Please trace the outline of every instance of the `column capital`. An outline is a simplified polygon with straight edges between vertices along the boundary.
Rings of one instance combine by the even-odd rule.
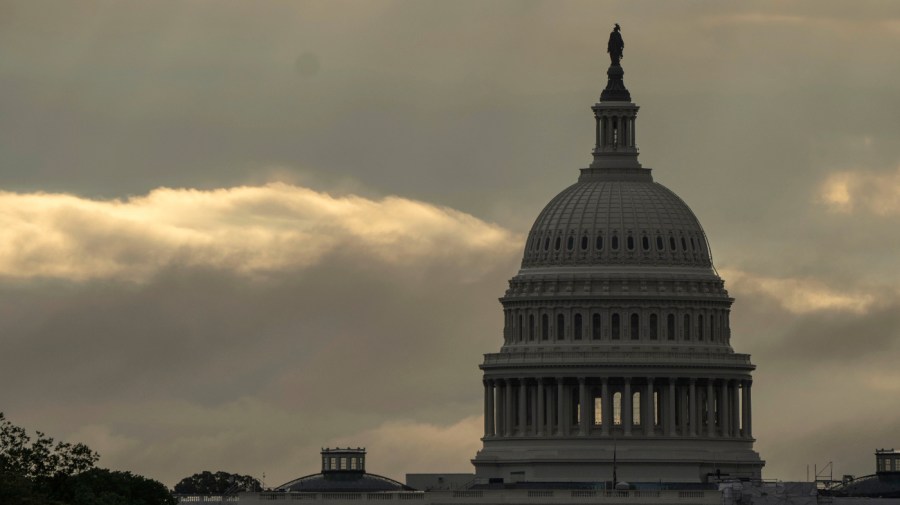
[[[578,380],[579,385],[584,385],[586,382],[586,377],[582,376],[580,376],[579,375]]]
[[[753,380],[751,379],[744,379],[741,381],[743,385],[748,386],[752,386]]]
[[[539,377],[535,379],[538,385],[543,385],[544,383],[544,379],[543,377]]]
[[[624,377],[623,378],[623,379],[626,384],[630,384],[632,379],[632,377],[628,376]]]

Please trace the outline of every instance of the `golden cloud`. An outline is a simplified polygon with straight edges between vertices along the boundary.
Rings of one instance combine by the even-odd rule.
[[[332,252],[362,256],[366,260],[395,264],[426,260],[461,262],[476,276],[494,257],[508,258],[524,240],[504,228],[455,210],[395,196],[374,200],[352,195],[334,196],[295,185],[273,183],[262,186],[246,186],[209,190],[159,188],[144,196],[118,200],[94,200],[67,194],[0,192],[0,275],[24,278],[43,277],[77,280],[113,278],[140,282],[168,265],[199,266],[225,269],[248,275],[313,266]]]
[[[808,278],[779,278],[762,276],[738,270],[718,269],[722,276],[738,290],[743,290],[761,294],[773,299],[786,310],[795,314],[801,314],[826,310],[848,312],[859,314],[867,313],[877,300],[875,294],[848,290],[834,290],[819,280]]]
[[[883,216],[900,214],[900,166],[894,173],[877,173],[865,171],[844,171],[831,174],[820,186],[818,195],[821,201],[833,211],[844,213],[852,213],[860,209],[876,215]]]

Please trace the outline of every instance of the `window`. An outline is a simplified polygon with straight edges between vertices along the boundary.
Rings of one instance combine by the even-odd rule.
[[[597,250],[602,250],[603,248],[603,238],[602,236],[598,236],[596,239],[596,243],[595,246]]]
[[[555,251],[559,251],[561,246],[561,237],[557,237],[555,241],[554,249]]]
[[[340,469],[343,470],[347,470],[348,466],[348,462],[346,457],[342,457],[341,459],[340,457]]]
[[[603,417],[602,416],[602,397],[594,397],[594,425],[601,425]]]
[[[529,316],[529,322],[528,339],[533,341],[535,336],[535,318],[533,314]]]
[[[556,334],[557,340],[563,340],[565,335],[565,327],[564,316],[561,314],[557,314],[557,327]]]
[[[587,236],[583,236],[581,239],[581,250],[587,250],[588,248],[589,241]]]
[[[642,247],[644,251],[649,251],[650,249],[650,241],[648,237],[643,235],[642,240]]]
[[[690,340],[691,336],[691,318],[689,314],[685,314],[683,320],[683,340]]]
[[[656,240],[656,246],[657,250],[662,251],[664,248],[664,244],[663,240],[661,236],[657,235]]]
[[[358,468],[358,458],[351,458],[350,461],[350,469],[353,470],[357,470]]]
[[[640,316],[636,313],[632,313],[630,320],[630,334],[632,340],[640,340]]]
[[[579,314],[575,314],[574,319],[574,340],[582,340],[582,316],[579,312]]]
[[[613,425],[622,425],[622,395],[619,391],[613,394]]]
[[[574,249],[574,237],[570,236],[569,236],[567,240],[567,250],[569,250],[570,251]]]
[[[668,314],[667,319],[667,340],[675,340],[675,318],[674,314]]]
[[[677,249],[676,246],[676,242],[674,237],[670,236],[670,250],[674,251]]]
[[[335,457],[331,457],[330,460],[330,469],[332,470],[336,470],[337,468],[337,458]]]
[[[634,239],[630,234],[627,238],[627,249],[630,251],[634,250],[635,245],[634,244]]]
[[[600,340],[601,336],[601,315],[598,313],[594,313],[592,317],[592,340]]]
[[[694,236],[690,237],[691,249],[693,251],[697,250],[696,249],[696,244]]]
[[[612,330],[612,339],[616,340],[620,340],[620,317],[618,313],[614,313],[616,314],[612,314],[611,322]]]
[[[549,340],[549,318],[547,314],[542,314],[541,340]]]
[[[683,237],[681,237],[681,241],[682,249],[683,251],[687,251],[687,247],[685,238]]]
[[[546,237],[544,243],[544,251],[548,251],[549,250],[550,242],[550,238],[548,237]]]
[[[657,314],[651,314],[649,318],[650,332],[650,340],[658,340],[658,318]]]
[[[698,340],[703,342],[704,338],[704,318],[702,314],[698,316]]]
[[[619,246],[619,241],[617,235],[613,235],[611,239],[611,248],[614,250],[618,250]]]
[[[632,424],[636,426],[641,426],[641,392],[634,392],[632,396]]]

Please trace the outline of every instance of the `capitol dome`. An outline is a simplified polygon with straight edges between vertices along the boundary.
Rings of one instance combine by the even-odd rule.
[[[523,268],[563,265],[629,264],[634,265],[670,265],[689,266],[709,269],[712,265],[706,237],[699,222],[689,207],[673,192],[652,180],[649,173],[626,179],[609,174],[586,170],[577,182],[564,190],[551,200],[539,215],[529,233],[522,264]]]
[[[489,483],[584,482],[595,486],[614,485],[617,478],[642,486],[657,486],[663,483],[708,483],[721,478],[760,479],[763,462],[753,448],[751,392],[753,366],[749,355],[734,352],[729,319],[733,301],[713,265],[707,238],[697,218],[686,203],[659,182],[638,161],[636,120],[639,108],[624,85],[622,67],[614,58],[606,88],[594,105],[595,143],[591,165],[581,169],[576,182],[555,196],[538,215],[525,243],[522,263],[500,300],[503,307],[503,342],[498,352],[484,355],[484,445],[473,460],[477,476]]]

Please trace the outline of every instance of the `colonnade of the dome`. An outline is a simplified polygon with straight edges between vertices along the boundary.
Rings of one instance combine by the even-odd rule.
[[[746,378],[702,377],[673,375],[660,377],[644,376],[590,376],[571,377],[524,377],[490,378],[484,380],[484,435],[486,439],[576,437],[590,438],[615,437],[659,437],[752,439],[751,379]]]

